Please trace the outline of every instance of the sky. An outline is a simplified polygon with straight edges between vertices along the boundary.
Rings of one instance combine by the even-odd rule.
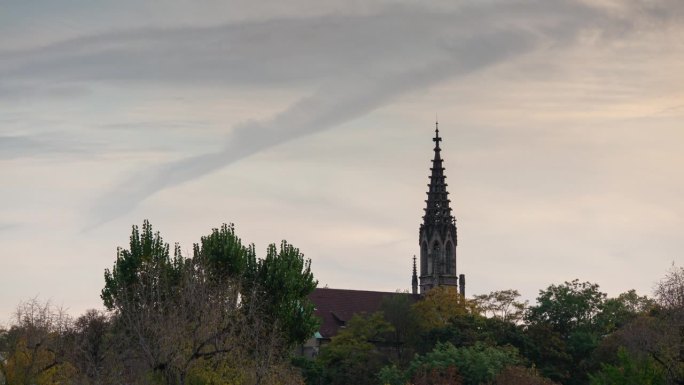
[[[148,218],[165,240],[186,250],[223,223],[235,223],[237,234],[262,256],[268,244],[286,239],[304,252],[321,287],[390,291],[410,289],[412,256],[418,253],[418,232],[426,196],[435,122],[438,118],[452,208],[458,225],[457,270],[466,275],[468,295],[514,288],[533,303],[540,289],[574,279],[598,283],[611,297],[631,289],[647,295],[672,265],[684,263],[684,124],[684,1],[653,0],[319,1],[169,1],[11,0],[0,3],[0,324],[7,324],[18,302],[35,298],[61,306],[75,316],[90,308],[102,308],[103,271],[114,264],[117,246],[126,247],[132,226]]]

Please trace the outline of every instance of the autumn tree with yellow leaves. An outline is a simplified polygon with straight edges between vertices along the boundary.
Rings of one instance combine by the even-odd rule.
[[[441,328],[448,326],[452,319],[475,313],[477,309],[475,303],[468,300],[458,293],[455,287],[441,286],[430,290],[421,301],[416,302],[413,306],[415,312],[419,318],[419,322],[422,328],[426,330]]]

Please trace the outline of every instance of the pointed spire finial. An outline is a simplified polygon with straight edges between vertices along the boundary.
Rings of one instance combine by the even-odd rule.
[[[438,121],[436,121],[435,135],[435,139],[434,137],[433,140],[436,144],[436,148],[439,148],[439,142],[443,139],[440,137],[439,136]]]

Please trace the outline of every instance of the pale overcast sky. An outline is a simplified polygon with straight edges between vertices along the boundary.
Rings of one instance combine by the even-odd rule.
[[[267,244],[287,239],[308,256],[321,286],[391,291],[410,288],[411,257],[418,252],[418,236],[432,155],[435,114],[439,117],[447,179],[458,227],[458,273],[466,274],[469,295],[514,287],[530,300],[549,285],[576,278],[596,282],[612,296],[633,288],[646,295],[672,264],[684,262],[684,2],[680,0],[320,1],[136,1],[47,0],[2,2],[0,8],[0,324],[5,323],[19,301],[39,296],[78,314],[89,308],[99,308],[104,269],[112,266],[117,246],[126,246],[132,225],[149,219],[169,243],[179,242],[184,250],[224,222],[234,222],[242,240],[255,244],[261,256]]]

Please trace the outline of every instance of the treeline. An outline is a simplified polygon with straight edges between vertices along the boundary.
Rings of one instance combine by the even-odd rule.
[[[253,245],[244,245],[231,225],[224,225],[205,236],[192,248],[192,255],[184,256],[178,244],[171,248],[146,220],[140,229],[134,225],[128,248],[119,248],[113,268],[104,272],[105,284],[101,294],[105,310],[90,310],[74,320],[60,309],[35,299],[19,304],[11,326],[0,330],[0,385],[115,384],[194,385],[231,384],[384,385],[684,385],[684,268],[674,266],[655,287],[653,299],[632,290],[610,299],[596,284],[576,280],[552,285],[539,292],[535,306],[521,301],[517,290],[498,291],[465,299],[450,288],[435,288],[418,301],[408,294],[389,296],[378,313],[355,315],[313,360],[297,356],[297,347],[315,334],[319,324],[308,296],[318,285],[302,252],[286,242],[268,247],[264,258],[258,258]]]
[[[656,286],[654,299],[638,295],[633,289],[611,299],[595,284],[578,280],[550,286],[540,292],[534,307],[520,301],[516,290],[497,291],[468,300],[462,298],[453,288],[442,287],[433,289],[421,300],[414,302],[410,296],[392,296],[383,304],[381,312],[355,317],[325,346],[314,360],[297,359],[296,364],[302,368],[307,384],[312,385],[408,385],[554,385],[665,385],[684,384],[684,268],[674,266]]]
[[[128,249],[119,248],[113,268],[105,272],[105,285],[100,294],[107,311],[90,310],[73,321],[61,310],[35,300],[20,304],[10,328],[0,332],[0,384],[11,385],[86,384],[301,384],[300,372],[290,364],[291,351],[317,330],[317,322],[307,296],[317,285],[310,270],[310,264],[296,248],[285,242],[269,245],[265,258],[257,258],[253,245],[243,245],[231,224],[215,229],[194,246],[192,256],[183,256],[178,245],[172,250],[146,220],[140,229],[134,225]]]

